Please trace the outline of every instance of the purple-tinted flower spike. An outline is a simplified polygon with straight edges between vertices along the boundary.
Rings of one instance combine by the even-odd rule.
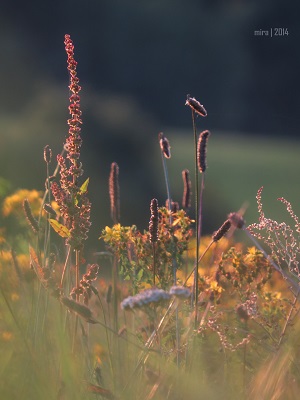
[[[192,96],[191,98],[189,94],[188,93],[187,98],[185,105],[187,105],[191,107],[191,109],[199,115],[203,117],[205,117],[207,116],[207,112],[202,104],[194,98]]]

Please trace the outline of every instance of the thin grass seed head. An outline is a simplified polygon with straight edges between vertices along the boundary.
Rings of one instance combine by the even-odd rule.
[[[231,226],[231,223],[229,219],[223,223],[223,224],[212,236],[212,240],[215,242],[219,241],[229,230]]]
[[[23,203],[23,207],[26,218],[30,226],[35,234],[37,234],[39,231],[39,226],[38,222],[34,217],[32,213],[32,212],[29,201],[28,199],[24,199]]]
[[[158,241],[158,223],[159,219],[158,206],[158,202],[155,198],[151,200],[150,209],[151,213],[149,225],[150,241],[152,243],[154,243]]]
[[[51,161],[52,157],[52,151],[49,145],[46,145],[44,148],[44,160],[48,165]]]
[[[164,156],[164,157],[168,159],[171,158],[171,153],[170,148],[171,148],[168,140],[163,134],[161,131],[158,136],[159,138],[159,142],[162,153]]]
[[[191,181],[189,175],[189,171],[190,170],[186,169],[182,171],[182,177],[184,186],[182,202],[182,208],[185,209],[189,209],[191,206],[191,193],[192,195],[191,188]]]
[[[194,98],[192,97],[191,97],[188,93],[187,98],[185,105],[188,105],[194,112],[203,117],[205,117],[207,116],[207,112],[202,104]]]
[[[211,133],[207,130],[206,130],[202,132],[201,133],[198,140],[197,149],[197,162],[198,168],[201,173],[204,173],[207,167],[206,161],[206,157],[207,141],[210,134]]]
[[[111,165],[110,173],[109,178],[109,191],[110,201],[111,213],[111,217],[115,225],[116,224],[120,221],[120,197],[119,176],[119,167],[117,163],[113,162]]]

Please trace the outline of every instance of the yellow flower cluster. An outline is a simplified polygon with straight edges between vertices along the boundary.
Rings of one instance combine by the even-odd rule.
[[[28,199],[34,216],[38,216],[40,210],[42,199],[42,192],[35,190],[19,189],[11,195],[5,198],[2,207],[2,214],[6,217],[12,215],[17,215],[23,214],[23,203],[24,199]]]

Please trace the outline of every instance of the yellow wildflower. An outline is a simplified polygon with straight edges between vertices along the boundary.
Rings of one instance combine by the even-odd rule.
[[[12,214],[17,214],[23,213],[23,203],[24,199],[28,199],[31,207],[32,212],[34,216],[38,216],[41,204],[42,198],[41,199],[42,193],[36,190],[19,189],[11,195],[6,197],[3,202],[2,211],[3,215],[6,217]]]

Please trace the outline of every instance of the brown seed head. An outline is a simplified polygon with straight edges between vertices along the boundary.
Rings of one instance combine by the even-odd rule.
[[[150,208],[151,214],[149,225],[150,240],[152,244],[153,243],[157,242],[158,238],[158,202],[155,198],[151,200]]]
[[[161,150],[164,157],[168,159],[171,158],[170,144],[169,143],[168,139],[164,136],[162,132],[160,132],[159,135],[159,141]]]
[[[34,233],[38,233],[39,231],[39,226],[38,221],[34,218],[28,199],[24,199],[23,203],[23,207],[25,214],[26,218]]]
[[[229,219],[223,223],[223,225],[212,235],[212,239],[215,243],[216,242],[219,240],[227,233],[231,226],[231,223]]]
[[[119,177],[119,167],[117,163],[113,162],[111,165],[111,167],[109,179],[109,193],[110,197],[111,213],[111,217],[114,223],[115,224],[119,222],[120,220],[120,198]]]
[[[197,149],[197,160],[198,168],[201,173],[205,172],[206,168],[207,168],[206,161],[206,155],[207,141],[210,134],[211,133],[207,130],[206,130],[202,132],[201,133],[199,137]]]
[[[191,107],[191,109],[199,115],[203,117],[205,117],[207,116],[207,112],[204,107],[204,106],[200,104],[200,102],[196,100],[196,99],[192,97],[191,98],[189,94],[188,93],[187,98],[185,105],[187,105]]]
[[[49,145],[46,145],[44,148],[44,159],[47,164],[49,164],[51,162],[52,156],[52,151]]]

